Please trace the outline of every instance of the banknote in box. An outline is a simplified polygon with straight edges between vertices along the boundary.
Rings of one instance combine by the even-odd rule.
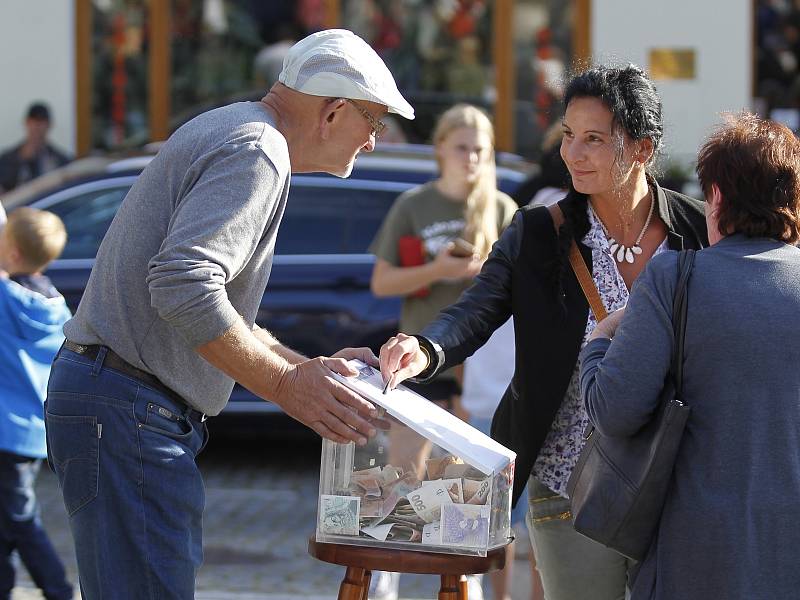
[[[352,378],[336,377],[343,383],[360,394],[378,408],[380,415],[376,423],[379,433],[365,445],[339,444],[324,440],[320,473],[320,498],[317,525],[317,540],[323,542],[485,556],[488,550],[508,544],[510,532],[510,506],[515,454],[423,397],[401,386],[383,396],[381,374],[366,364],[354,362],[360,374]]]
[[[490,507],[485,505],[461,504],[449,504],[442,507],[441,514],[440,534],[442,544],[460,547],[482,548],[488,545],[489,531]]]
[[[359,535],[359,515],[360,497],[353,496],[321,495],[319,511],[319,527],[321,531],[333,535]]]

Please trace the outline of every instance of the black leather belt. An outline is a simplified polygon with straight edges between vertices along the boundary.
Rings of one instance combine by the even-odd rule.
[[[192,419],[201,422],[205,421],[208,417],[203,413],[190,407],[183,398],[161,382],[157,377],[130,364],[106,346],[106,355],[103,362],[104,366],[129,376],[158,391],[172,399],[185,408],[183,414]],[[92,360],[96,359],[100,350],[105,346],[95,345],[82,345],[66,339],[62,347]]]

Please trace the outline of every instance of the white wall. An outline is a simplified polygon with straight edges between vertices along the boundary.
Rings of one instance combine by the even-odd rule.
[[[75,119],[76,109],[74,31],[74,0],[1,0],[0,5],[0,77],[2,92],[0,96],[0,149],[14,144],[24,136],[23,122],[28,105],[33,101],[44,101],[50,106],[53,125],[50,136],[53,143],[74,154],[76,132]]]
[[[664,106],[665,132],[665,152],[669,157],[686,163],[693,159],[703,138],[717,121],[721,111],[749,109],[751,104],[752,59],[752,0],[593,0],[591,24],[592,53],[596,63],[608,60],[631,62],[647,68],[650,48],[694,48],[696,53],[696,79],[690,80],[656,81]]]

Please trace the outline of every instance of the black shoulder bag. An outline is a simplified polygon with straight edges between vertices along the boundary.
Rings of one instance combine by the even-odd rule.
[[[678,451],[690,410],[681,400],[684,341],[688,301],[687,288],[695,256],[695,250],[685,250],[679,253],[679,274],[673,302],[673,326],[675,343],[673,349],[671,367],[662,390],[658,409],[653,419],[632,437],[605,437],[590,426],[587,431],[584,448],[567,484],[574,527],[580,533],[639,562],[645,557],[659,522]],[[590,274],[573,240],[570,261],[597,320],[605,319],[606,313]],[[563,219],[560,209],[550,209],[557,229]]]

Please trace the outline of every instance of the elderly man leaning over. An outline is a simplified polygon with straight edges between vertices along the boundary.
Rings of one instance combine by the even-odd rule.
[[[83,600],[119,598],[193,598],[195,574],[201,562],[201,521],[204,502],[203,485],[195,460],[207,440],[205,418],[221,412],[236,381],[328,439],[363,444],[373,433],[374,407],[335,382],[330,371],[354,375],[345,359],[356,357],[378,364],[369,349],[346,349],[331,357],[307,358],[286,347],[254,322],[269,276],[277,231],[284,212],[291,173],[319,171],[347,177],[359,152],[373,150],[386,110],[410,119],[415,116],[383,62],[365,42],[347,30],[327,30],[309,36],[291,48],[278,81],[261,101],[237,103],[202,114],[175,132],[131,188],[100,247],[87,289],[74,318],[65,325],[66,341],[54,363],[47,397],[46,420],[51,461],[58,475],[74,536]]]

